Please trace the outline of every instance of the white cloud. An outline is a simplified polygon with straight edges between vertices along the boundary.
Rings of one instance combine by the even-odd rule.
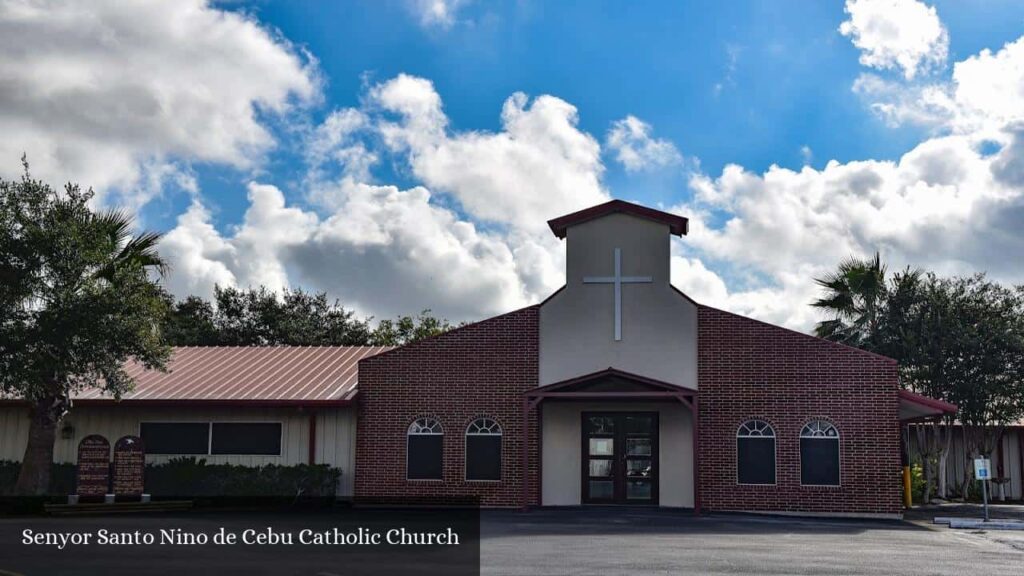
[[[503,107],[501,132],[451,132],[441,99],[427,79],[403,75],[369,88],[363,108],[336,110],[323,123],[305,132],[303,143],[309,171],[303,183],[313,208],[290,207],[277,187],[250,183],[248,210],[241,226],[219,235],[211,224],[211,214],[199,203],[193,205],[166,239],[164,249],[176,265],[169,282],[176,293],[210,294],[215,283],[243,286],[265,285],[275,290],[295,284],[326,291],[363,313],[383,317],[429,308],[453,320],[477,319],[543,299],[564,282],[564,245],[545,229],[547,219],[608,199],[599,182],[603,168],[597,140],[576,128],[576,109],[560,99],[542,95],[531,103],[524,94],[510,96]],[[408,189],[372,183],[371,169],[383,154],[433,190],[418,185]],[[491,230],[476,224],[481,221],[499,224]],[[448,207],[455,200],[463,214]]]
[[[249,185],[249,206],[242,224],[229,234],[218,234],[210,223],[210,213],[195,203],[163,241],[162,249],[175,264],[168,283],[175,294],[197,293],[208,297],[214,285],[263,286],[276,290],[294,285],[327,291],[362,313],[386,317],[430,308],[439,314],[455,320],[474,319],[514,309],[536,299],[539,295],[526,292],[515,257],[505,238],[480,231],[450,211],[431,204],[429,192],[421,186],[402,191],[393,186],[375,186],[344,179],[336,189],[338,209],[326,218],[287,204],[281,191],[272,186],[255,183]]]
[[[215,8],[200,0],[153,3],[108,1],[90,2],[17,0],[0,5],[0,139],[0,173],[9,177],[16,173],[21,152],[27,153],[35,175],[57,183],[69,180],[95,187],[101,196],[116,188],[122,195],[118,202],[137,207],[158,191],[164,178],[188,178],[187,162],[221,163],[246,169],[275,143],[272,136],[259,120],[259,111],[285,115],[295,104],[314,101],[320,93],[314,62],[287,41],[246,15]]]
[[[1011,145],[995,156],[982,155],[979,141],[972,136],[954,135],[927,139],[896,161],[829,162],[821,171],[805,166],[800,172],[773,166],[760,175],[730,164],[714,179],[698,174],[691,183],[697,195],[687,245],[708,260],[736,270],[728,291],[707,277],[707,271],[697,268],[698,288],[734,310],[795,327],[809,328],[815,315],[807,306],[815,290],[809,279],[827,272],[848,255],[864,256],[879,250],[894,270],[910,264],[945,273],[988,271],[997,279],[1009,282],[1024,282],[1024,271],[1004,255],[1024,250],[1024,236],[1018,231],[1024,223],[1024,187],[1019,178],[1020,150]],[[706,214],[720,210],[728,214],[723,225],[709,225]],[[693,271],[693,263],[679,268]]]
[[[578,129],[576,108],[562,99],[542,94],[531,102],[525,94],[515,93],[506,100],[501,111],[502,132],[471,131],[450,133],[440,98],[429,81],[404,74],[376,86],[370,92],[371,102],[385,113],[397,115],[396,121],[380,120],[377,128],[391,151],[405,155],[413,175],[436,192],[452,195],[469,215],[477,219],[540,232],[544,229],[546,220],[605,200],[609,197],[600,182],[604,168],[600,158],[600,145],[592,136]]]
[[[810,165],[813,160],[813,151],[810,146],[806,145],[802,145],[800,149],[800,154],[802,161],[803,165]]]
[[[470,0],[410,0],[410,4],[421,25],[428,28],[434,27],[446,30],[452,27],[457,21],[458,12],[464,5],[468,4]]]
[[[631,114],[624,118],[614,122],[606,138],[606,145],[610,150],[615,152],[616,158],[628,171],[637,171],[664,167],[680,163],[683,158],[673,143],[664,139],[651,138],[652,126]]]
[[[1024,119],[1024,36],[1005,45],[995,53],[988,49],[955,64],[953,74],[953,97],[958,107],[961,129],[998,127]]]
[[[370,180],[370,169],[379,161],[379,157],[360,140],[360,133],[369,127],[370,119],[362,111],[352,108],[345,108],[333,112],[306,137],[305,144],[306,160],[310,170],[310,180],[317,181],[324,177],[323,169],[330,165],[340,166],[343,174],[362,180]]]
[[[850,17],[838,28],[842,35],[850,37],[854,45],[861,50],[860,64],[882,70],[900,69],[907,80],[912,79],[918,74],[944,65],[948,54],[948,34],[935,9],[917,0],[846,0],[845,11]]]

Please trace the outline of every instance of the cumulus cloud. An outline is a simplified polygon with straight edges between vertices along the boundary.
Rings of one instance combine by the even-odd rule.
[[[616,160],[622,164],[627,171],[635,171],[666,167],[680,163],[683,158],[673,143],[667,140],[653,138],[651,134],[653,130],[651,125],[632,115],[628,115],[624,118],[614,122],[606,138],[606,146],[615,153]]]
[[[28,154],[35,175],[55,182],[72,180],[95,187],[101,196],[116,188],[121,194],[120,203],[137,207],[158,191],[164,178],[187,179],[189,162],[214,162],[246,169],[274,144],[274,139],[259,119],[260,113],[283,115],[296,105],[315,101],[320,92],[314,60],[245,14],[213,8],[203,0],[182,0],[164,3],[103,1],[95,2],[17,0],[0,4],[0,133],[0,172],[10,178],[23,151]]]
[[[538,296],[525,292],[514,253],[505,238],[478,230],[472,223],[461,220],[452,212],[432,204],[430,192],[419,186],[404,191],[392,186],[374,186],[346,179],[338,185],[338,209],[327,217],[287,204],[281,191],[273,186],[256,183],[249,184],[249,206],[242,224],[227,234],[219,234],[210,223],[210,212],[197,203],[179,218],[178,226],[163,240],[162,248],[175,265],[169,279],[172,292],[210,295],[214,285],[265,286],[275,291],[295,285],[329,292],[360,312],[385,317],[430,308],[452,319],[476,319],[522,306]]]
[[[545,298],[564,281],[563,245],[545,229],[547,219],[608,199],[599,181],[603,170],[598,141],[576,127],[576,108],[555,97],[512,94],[501,110],[501,132],[456,132],[449,129],[440,96],[426,79],[402,75],[368,88],[364,108],[339,109],[306,133],[303,143],[309,170],[304,182],[309,207],[288,204],[278,188],[254,183],[249,186],[249,207],[242,225],[221,235],[215,231],[209,210],[198,201],[179,219],[177,227],[166,237],[164,247],[175,266],[169,282],[176,293],[210,294],[214,284],[283,288],[294,284],[327,291],[364,313],[385,316],[427,308],[455,320],[477,319]],[[383,154],[406,167],[422,185],[404,189],[372,182],[372,168]]]
[[[855,46],[861,50],[860,63],[866,66],[886,70],[899,69],[906,79],[913,79],[917,74],[943,66],[948,56],[948,34],[935,9],[917,0],[847,0],[845,10],[849,17],[839,28],[840,33],[850,38]]]
[[[501,111],[502,130],[498,132],[470,131],[453,133],[448,130],[448,120],[442,109],[441,98],[428,80],[402,74],[370,90],[371,105],[379,108],[381,112],[395,116],[394,120],[380,119],[378,129],[391,152],[404,154],[413,175],[429,188],[453,197],[469,215],[477,219],[540,232],[544,229],[546,220],[609,199],[601,181],[603,170],[600,145],[593,137],[577,127],[577,110],[571,104],[553,96],[541,95],[531,101],[524,93],[515,93],[506,100]]]
[[[829,162],[821,171],[806,167],[798,171],[773,166],[760,175],[730,164],[715,178],[697,174],[692,180],[697,206],[688,243],[710,261],[724,263],[760,280],[751,285],[770,289],[732,292],[705,278],[698,287],[719,302],[728,302],[731,308],[793,326],[808,328],[813,317],[807,306],[814,287],[808,280],[833,268],[839,260],[850,255],[867,255],[879,249],[894,269],[913,264],[944,273],[986,271],[1006,282],[1024,282],[1024,272],[1005,255],[1024,249],[1024,236],[1017,232],[1024,222],[1021,210],[1024,188],[1020,187],[1019,152],[1013,145],[994,155],[984,155],[978,139],[962,134],[927,139],[896,161]],[[709,226],[701,215],[714,210],[728,213],[723,225]],[[707,277],[706,271],[698,268],[697,273]]]

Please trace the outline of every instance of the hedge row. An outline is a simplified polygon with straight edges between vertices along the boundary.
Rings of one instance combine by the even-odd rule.
[[[252,467],[224,464],[208,464],[205,459],[189,458],[174,458],[166,463],[145,465],[145,491],[156,498],[165,497],[287,497],[291,498],[334,497],[342,471],[324,464],[287,466],[271,465]],[[75,487],[75,464],[53,464],[50,493],[54,495],[73,494]],[[12,494],[21,463],[0,460],[0,494]]]

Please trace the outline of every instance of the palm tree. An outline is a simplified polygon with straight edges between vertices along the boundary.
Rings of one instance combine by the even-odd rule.
[[[112,281],[116,270],[127,267],[154,271],[160,276],[165,276],[169,268],[167,261],[160,256],[157,250],[157,246],[162,237],[160,233],[148,231],[133,235],[134,219],[124,210],[108,210],[97,214],[89,214],[88,217],[92,219],[94,224],[106,237],[112,250],[108,262],[95,272],[95,278]]]
[[[880,256],[877,251],[873,258],[863,259],[852,257],[843,260],[836,271],[814,281],[825,290],[825,295],[811,304],[816,307],[828,311],[832,317],[817,324],[814,331],[817,336],[855,346],[870,349],[879,344],[879,330],[886,298],[886,267],[881,263]]]

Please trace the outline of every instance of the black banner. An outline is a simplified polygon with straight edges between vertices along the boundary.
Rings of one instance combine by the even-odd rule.
[[[405,576],[431,575],[478,576],[480,561],[479,510],[474,508],[396,509],[335,508],[330,510],[225,512],[221,511],[194,511],[174,514],[66,517],[0,517],[0,572],[29,576],[72,575],[118,575],[209,574],[357,576],[401,574]]]

